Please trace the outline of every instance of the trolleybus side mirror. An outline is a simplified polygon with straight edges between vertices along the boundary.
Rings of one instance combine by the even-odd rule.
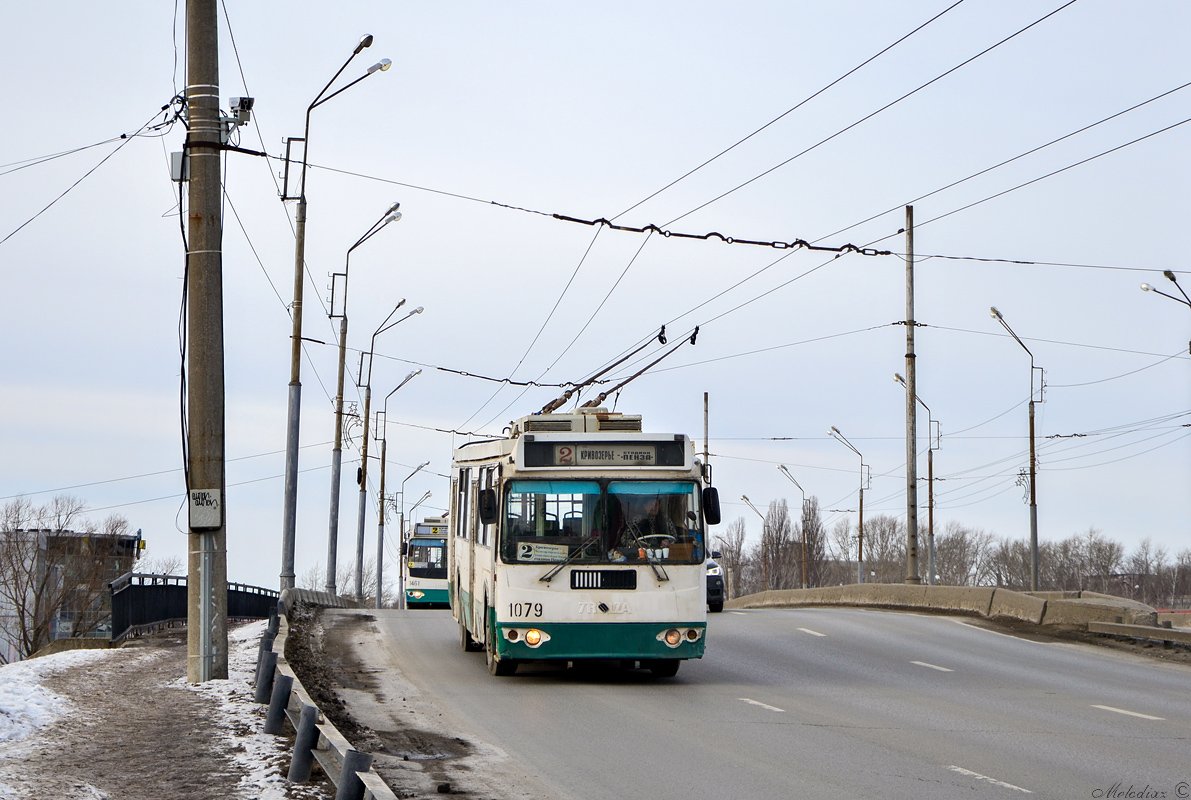
[[[704,517],[707,524],[714,525],[719,524],[721,520],[721,515],[718,491],[715,487],[704,487],[702,495],[702,501]]]
[[[400,548],[400,553],[403,557],[407,555],[408,551],[408,542],[402,540]]]
[[[497,523],[498,517],[498,512],[497,497],[495,489],[489,488],[481,491],[479,497],[479,513],[481,522],[486,525]]]

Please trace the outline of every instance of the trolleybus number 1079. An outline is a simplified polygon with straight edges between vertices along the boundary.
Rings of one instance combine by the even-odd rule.
[[[517,618],[527,618],[531,616],[539,618],[543,616],[543,605],[540,603],[509,603],[510,612],[510,616]]]

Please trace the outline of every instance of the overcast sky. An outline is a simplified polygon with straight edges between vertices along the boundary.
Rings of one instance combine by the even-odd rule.
[[[647,430],[702,436],[702,392],[710,392],[711,453],[727,521],[742,515],[755,539],[761,523],[740,500],[801,499],[776,466],[784,462],[808,493],[855,522],[860,458],[826,434],[835,425],[862,453],[873,474],[864,512],[905,516],[905,394],[892,375],[905,372],[905,203],[916,206],[918,392],[942,427],[935,459],[936,529],[952,520],[1004,537],[1027,538],[1030,518],[1016,474],[1027,466],[1030,358],[988,313],[995,304],[1044,369],[1047,388],[1038,412],[1040,538],[1054,541],[1095,527],[1132,547],[1147,536],[1173,554],[1191,545],[1191,308],[1138,288],[1142,281],[1180,297],[1163,269],[1191,288],[1186,251],[1190,139],[1191,79],[1191,6],[1179,0],[1045,2],[844,0],[830,3],[346,3],[229,4],[221,18],[221,97],[254,96],[254,123],[238,132],[240,147],[281,156],[285,137],[301,136],[305,109],[367,32],[376,39],[346,70],[338,87],[386,56],[393,64],[313,111],[311,127],[305,337],[303,395],[296,573],[326,559],[336,333],[326,315],[330,271],[341,271],[345,251],[397,200],[404,216],[353,254],[348,369],[399,298],[426,311],[377,338],[373,398],[382,398],[414,367],[424,371],[388,401],[389,492],[421,461],[432,465],[406,484],[407,506],[432,491],[417,517],[444,509],[454,431],[497,433],[512,419],[538,410],[561,390],[512,388],[451,372],[552,383],[581,380],[666,326],[672,345],[700,324],[699,337],[605,405],[644,416]],[[128,140],[185,86],[184,4],[12,3],[0,34],[0,72],[7,108],[0,129],[0,496],[46,502],[59,490],[85,499],[96,521],[116,511],[144,532],[151,556],[183,556],[178,324],[184,254],[167,154],[182,149],[181,124]],[[224,259],[229,580],[274,587],[279,576],[295,205],[278,199],[279,160],[227,154]],[[871,245],[894,256],[842,255],[603,230],[553,219],[550,213],[749,240]],[[358,438],[345,455],[340,554],[354,551]],[[1143,106],[941,192],[946,187],[1144,102]],[[797,109],[677,184],[655,193],[797,105]],[[372,469],[366,552],[374,554],[376,469]],[[803,105],[806,100],[938,15],[942,15]],[[925,476],[926,420],[920,415],[920,475]]]

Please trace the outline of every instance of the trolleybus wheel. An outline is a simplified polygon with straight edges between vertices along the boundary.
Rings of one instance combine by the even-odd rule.
[[[460,635],[460,646],[464,652],[473,652],[479,649],[479,648],[469,633],[463,620],[461,618],[459,623]]]
[[[713,603],[708,603],[708,610],[714,613],[719,613],[723,611],[723,602],[717,602]]]
[[[676,659],[656,659],[648,662],[647,667],[655,677],[662,678],[666,678],[675,676],[680,666],[680,660]]]
[[[486,644],[485,649],[487,666],[492,676],[510,676],[515,674],[518,665],[515,660],[507,658],[497,659],[495,655],[496,644],[494,631],[490,622],[486,622],[487,628]],[[487,609],[485,611],[485,619],[488,619]]]

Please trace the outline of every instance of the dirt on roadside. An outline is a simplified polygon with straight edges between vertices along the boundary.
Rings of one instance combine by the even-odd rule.
[[[384,686],[378,678],[378,670],[361,644],[379,639],[374,616],[364,612],[348,612],[298,605],[289,611],[285,656],[291,668],[328,719],[356,749],[373,754],[373,767],[399,798],[431,799],[446,795],[484,800],[543,800],[560,797],[557,789],[543,785],[536,776],[525,772],[505,754],[484,743],[468,740],[447,724],[431,698],[421,697],[411,685],[408,692],[393,692],[394,672],[386,669]]]

